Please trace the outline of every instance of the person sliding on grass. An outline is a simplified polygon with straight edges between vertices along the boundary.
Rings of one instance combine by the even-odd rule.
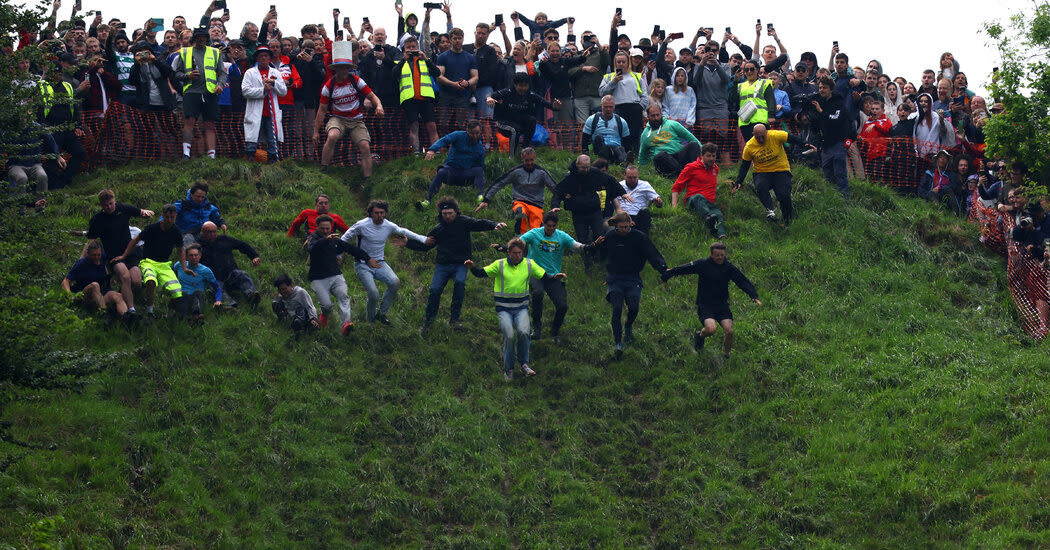
[[[273,310],[279,321],[288,321],[296,335],[307,329],[315,329],[320,327],[318,316],[313,301],[306,290],[299,286],[295,286],[287,273],[283,273],[273,280],[273,285],[277,288],[278,294],[272,302]]]
[[[606,233],[603,240],[595,240],[595,246],[604,248],[608,259],[606,280],[607,290],[606,298],[612,306],[611,326],[615,343],[615,352],[617,359],[623,355],[624,343],[630,344],[633,340],[633,324],[639,312],[642,284],[640,273],[646,261],[662,275],[667,269],[666,262],[660,253],[645,234],[632,228],[633,223],[630,216],[620,210],[606,222],[613,228]],[[622,310],[625,301],[628,309],[626,323],[621,327]]]
[[[111,289],[110,282],[112,275],[105,262],[101,245],[96,241],[89,241],[85,249],[85,255],[77,260],[61,283],[64,290],[71,295],[82,292],[82,302],[86,307],[97,306],[99,310],[105,312],[112,306],[116,314],[121,317],[126,324],[130,325],[133,318],[129,313],[121,294]]]
[[[720,239],[726,237],[723,214],[715,205],[717,190],[717,179],[719,168],[715,163],[718,153],[718,146],[712,143],[707,143],[702,148],[702,154],[700,158],[686,165],[672,187],[672,209],[677,208],[681,193],[685,192],[685,203],[699,214],[712,234]]]
[[[169,306],[171,310],[181,313],[180,305],[183,295],[181,285],[169,262],[173,249],[178,253],[178,264],[186,275],[197,276],[186,267],[185,254],[182,248],[183,242],[183,234],[176,225],[177,210],[175,204],[166,204],[162,210],[162,220],[149,225],[129,242],[121,255],[110,260],[111,264],[118,263],[130,256],[139,242],[144,242],[143,257],[139,262],[146,292],[147,315],[152,317],[154,313],[155,292],[158,285],[170,293],[172,298]]]
[[[694,338],[694,349],[699,352],[703,347],[705,339],[716,332],[718,323],[722,326],[724,335],[723,348],[724,359],[728,359],[733,344],[733,316],[729,306],[729,282],[732,281],[751,298],[753,302],[761,306],[756,288],[736,266],[726,260],[726,246],[721,241],[710,244],[710,256],[704,259],[700,259],[666,270],[661,277],[664,282],[675,276],[694,274],[698,275],[696,300],[698,315],[703,326],[702,330],[696,332]]]
[[[471,259],[464,260],[464,265],[477,277],[494,277],[494,296],[497,316],[503,336],[503,352],[504,374],[506,382],[513,380],[513,369],[515,361],[515,351],[523,373],[529,378],[537,373],[528,365],[530,347],[529,306],[529,279],[539,279],[546,284],[567,280],[566,274],[562,273],[551,275],[531,259],[524,259],[526,243],[518,237],[510,240],[506,246],[507,258],[495,261],[484,268],[476,267]],[[515,336],[518,342],[515,347]]]
[[[484,202],[484,166],[486,153],[484,143],[480,141],[482,131],[479,121],[472,119],[466,122],[465,130],[452,132],[441,138],[429,147],[424,158],[428,161],[432,160],[440,149],[447,146],[449,150],[445,163],[439,168],[429,186],[426,199],[417,203],[417,209],[429,207],[430,202],[440,189],[442,184],[459,185],[465,180],[471,180],[478,193],[477,202]]]

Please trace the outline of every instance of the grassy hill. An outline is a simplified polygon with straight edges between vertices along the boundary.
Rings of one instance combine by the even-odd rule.
[[[753,193],[722,194],[732,260],[756,283],[764,304],[759,308],[733,289],[737,344],[731,360],[723,362],[714,341],[699,355],[692,352],[695,279],[676,279],[664,286],[648,266],[636,344],[615,362],[600,276],[586,277],[578,258],[567,257],[570,308],[561,348],[546,339],[532,345],[537,378],[503,383],[490,282],[468,279],[463,333],[447,327],[449,288],[433,332],[418,336],[434,256],[392,247],[388,259],[403,281],[390,327],[363,323],[364,294],[352,271],[345,268],[359,330],[344,340],[335,329],[297,340],[265,309],[209,315],[203,329],[166,319],[131,334],[69,309],[57,285],[84,243],[67,230],[85,228],[99,189],[114,188],[120,201],[154,208],[183,196],[193,180],[206,179],[235,236],[255,244],[264,263],[248,270],[267,294],[271,277],[287,270],[304,287],[306,270],[297,240],[283,236],[291,219],[321,191],[331,194],[334,213],[358,220],[367,197],[388,198],[391,220],[422,233],[434,224],[435,214],[414,209],[437,165],[411,157],[378,168],[371,189],[360,189],[356,170],[319,174],[315,167],[293,163],[264,166],[226,160],[139,164],[100,170],[72,189],[56,193],[42,216],[6,202],[0,227],[0,493],[0,547],[507,547],[795,547],[1044,546],[1050,544],[1050,420],[1047,352],[1021,333],[1006,289],[1003,261],[982,249],[972,226],[877,186],[854,182],[854,198],[846,202],[815,173],[800,169],[795,176],[796,223],[788,230],[768,224]],[[690,212],[665,208],[654,215],[654,241],[672,266],[706,255],[710,239]],[[476,259],[496,259],[484,245],[511,237],[507,230],[475,238]],[[572,155],[542,150],[539,161],[560,176]],[[507,218],[509,189],[481,216]],[[485,171],[491,179],[515,163],[492,156]],[[645,170],[641,174],[669,198],[670,183]],[[473,209],[472,190],[453,188],[465,208]]]

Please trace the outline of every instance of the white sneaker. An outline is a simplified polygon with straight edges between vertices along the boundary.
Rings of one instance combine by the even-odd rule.
[[[525,376],[530,377],[535,376],[537,373],[526,364],[522,364],[521,369]]]
[[[766,215],[767,219],[774,220],[776,216],[775,211],[773,210],[767,210],[767,214]]]
[[[509,382],[513,381],[514,377],[513,375],[513,371],[505,371],[504,374],[504,378],[505,382]]]

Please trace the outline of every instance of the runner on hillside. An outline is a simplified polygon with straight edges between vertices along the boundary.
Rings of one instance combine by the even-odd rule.
[[[408,248],[419,251],[425,251],[437,246],[434,272],[432,278],[423,323],[420,330],[421,334],[426,334],[438,312],[441,295],[449,280],[453,280],[453,290],[451,306],[450,325],[457,330],[462,328],[460,317],[465,291],[465,284],[467,269],[463,262],[470,259],[472,246],[470,232],[497,230],[507,227],[505,223],[469,217],[461,214],[460,206],[454,197],[446,196],[437,200],[438,219],[439,223],[428,234],[424,245],[420,245],[411,239],[407,244]]]
[[[696,300],[698,315],[703,326],[702,330],[696,332],[694,338],[694,349],[699,352],[703,347],[705,339],[716,332],[718,324],[722,326],[724,335],[723,348],[724,359],[728,359],[733,344],[733,316],[729,306],[729,281],[733,282],[750,297],[753,302],[761,306],[756,288],[736,266],[726,260],[726,246],[721,241],[710,244],[710,257],[687,263],[665,271],[661,277],[664,282],[675,276],[694,274],[698,275]]]
[[[521,236],[522,241],[529,245],[527,257],[533,260],[549,273],[562,273],[562,259],[566,251],[574,250],[582,253],[594,247],[592,244],[585,245],[572,238],[569,234],[557,229],[559,218],[558,212],[546,212],[543,216],[543,226],[529,231]],[[549,296],[556,309],[550,332],[555,343],[560,343],[560,330],[567,312],[567,295],[564,281],[538,279],[530,281],[532,313],[532,339],[537,340],[541,338],[544,294]],[[599,237],[598,242],[603,241],[605,237]]]
[[[513,380],[513,370],[516,355],[522,371],[528,378],[537,374],[529,365],[530,337],[528,308],[529,302],[529,279],[539,279],[546,284],[565,281],[567,276],[560,272],[552,275],[531,259],[524,259],[526,244],[522,239],[515,238],[510,240],[506,246],[507,258],[495,261],[483,268],[477,267],[471,259],[464,260],[464,265],[477,277],[491,277],[495,279],[493,293],[498,321],[503,335],[503,362],[505,381]]]
[[[630,344],[633,340],[633,324],[639,312],[642,284],[640,273],[646,261],[656,270],[662,274],[668,269],[664,258],[645,234],[632,228],[633,223],[630,216],[620,210],[606,222],[613,228],[606,233],[603,240],[595,240],[595,246],[603,248],[607,256],[606,297],[612,307],[611,325],[615,344],[615,352],[617,359],[623,355],[624,343]],[[626,323],[621,327],[622,310],[625,301],[628,309]]]
[[[733,188],[733,193],[740,188],[749,169],[754,164],[754,182],[756,193],[763,206],[767,211],[767,219],[772,222],[777,221],[774,206],[769,194],[772,189],[780,205],[784,226],[790,225],[793,217],[793,210],[791,196],[791,171],[784,144],[804,145],[804,140],[800,137],[778,130],[768,130],[764,124],[756,124],[753,129],[753,136],[746,144],[743,151],[741,164]],[[812,145],[808,147],[815,149]]]

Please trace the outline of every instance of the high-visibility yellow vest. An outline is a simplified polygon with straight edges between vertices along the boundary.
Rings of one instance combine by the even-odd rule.
[[[636,88],[640,96],[645,95],[641,82],[641,76],[639,73],[631,72],[629,74],[633,77],[636,83]],[[611,73],[607,73],[604,77],[609,77],[610,79],[615,78],[616,74],[615,71]]]
[[[749,100],[753,101],[758,110],[747,120],[739,120],[739,125],[744,126],[753,123],[762,123],[764,124],[768,122],[768,106],[766,102],[764,94],[767,87],[772,85],[770,80],[766,79],[757,79],[754,83],[750,83],[746,80],[739,84],[740,108]]]
[[[435,98],[434,82],[428,71],[426,62],[421,59],[407,59],[402,68],[400,79],[400,95],[399,102],[402,103],[415,97],[415,92],[414,88],[411,63],[418,62],[420,77],[420,95],[425,98]]]
[[[54,103],[54,91],[52,86],[46,81],[41,81],[40,84],[44,114],[45,118],[49,115],[51,108]],[[69,99],[69,107],[71,116],[75,115],[75,93],[71,84],[63,80],[62,84],[68,95]]]
[[[205,47],[204,64],[203,72],[205,79],[206,90],[210,93],[216,93],[217,87],[217,66],[219,62],[219,50],[212,47]],[[183,62],[184,69],[187,74],[193,70],[193,57],[192,52],[195,47],[189,47],[181,49],[181,55]],[[191,87],[192,81],[188,81],[184,86],[183,93]]]

